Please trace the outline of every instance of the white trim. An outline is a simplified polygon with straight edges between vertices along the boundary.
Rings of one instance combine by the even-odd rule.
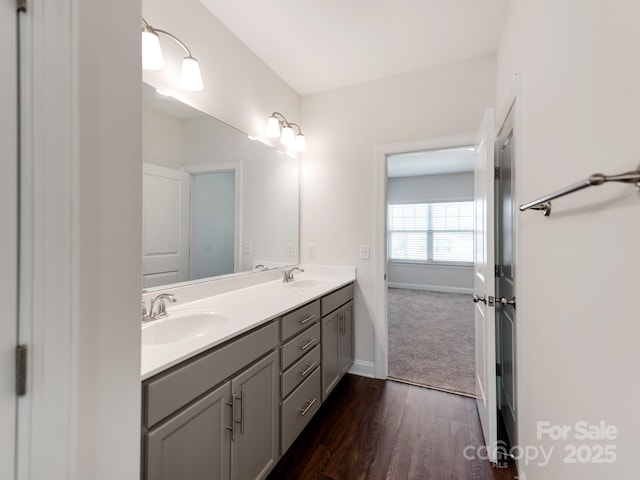
[[[388,283],[388,288],[398,288],[416,290],[432,291],[437,292],[450,293],[473,294],[473,288],[455,287],[440,286],[436,285],[421,284],[399,283]]]
[[[372,378],[376,378],[375,371],[375,366],[374,362],[370,362],[358,360],[355,360],[353,365],[349,371],[349,373],[365,377]]]
[[[77,405],[78,245],[78,188],[77,47],[74,43],[77,36],[77,12],[71,0],[63,0],[52,7],[48,1],[33,0],[28,13],[21,16],[22,91],[21,148],[22,180],[21,191],[21,249],[20,342],[29,345],[29,376],[27,396],[19,398],[18,443],[18,478],[75,479]]]
[[[372,251],[376,253],[373,260],[373,274],[374,296],[375,300],[372,306],[372,312],[375,334],[375,349],[374,353],[375,374],[376,378],[386,379],[388,374],[388,359],[387,282],[386,278],[387,272],[387,236],[386,219],[387,197],[387,155],[450,148],[474,145],[475,139],[475,134],[465,134],[452,136],[379,145],[374,148],[374,182],[373,191],[374,217],[373,221],[374,233]]]

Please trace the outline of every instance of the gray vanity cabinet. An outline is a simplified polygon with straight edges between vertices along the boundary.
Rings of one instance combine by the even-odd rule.
[[[275,351],[236,377],[232,381],[233,422],[231,456],[231,479],[236,480],[264,479],[279,459],[279,445],[280,419],[279,415],[280,383],[279,354]]]
[[[324,297],[321,304],[322,319],[322,397],[324,401],[342,377],[353,364],[354,356],[353,294],[353,285],[351,284]]]
[[[226,427],[229,423],[229,408],[227,403],[231,393],[231,383],[226,383],[189,407],[147,435],[147,478],[167,480],[225,480],[229,479],[229,458],[231,442],[231,433]]]

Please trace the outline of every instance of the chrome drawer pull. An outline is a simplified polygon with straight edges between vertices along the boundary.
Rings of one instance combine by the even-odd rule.
[[[303,351],[307,349],[309,347],[316,343],[317,339],[314,338],[310,340],[304,345],[299,348]]]
[[[319,364],[316,362],[311,363],[313,364],[308,365],[306,369],[303,371],[299,371],[299,372],[303,377],[305,376]]]
[[[316,315],[314,314],[302,320],[300,320],[300,324],[303,325],[305,324],[316,317]]]
[[[315,397],[313,400],[309,401],[307,406],[305,408],[301,408],[297,410],[299,411],[301,416],[305,416],[306,414],[312,406],[316,403],[317,399]]]

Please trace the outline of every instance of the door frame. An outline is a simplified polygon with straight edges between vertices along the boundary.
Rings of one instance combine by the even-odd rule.
[[[476,134],[464,134],[458,135],[379,145],[374,148],[374,217],[373,221],[374,231],[372,250],[373,254],[374,302],[373,306],[374,334],[374,374],[376,378],[386,379],[388,375],[388,356],[387,279],[387,155],[409,153],[425,150],[434,150],[474,145]]]

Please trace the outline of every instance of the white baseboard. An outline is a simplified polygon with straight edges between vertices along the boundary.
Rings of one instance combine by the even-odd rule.
[[[363,361],[359,360],[355,360],[353,365],[349,371],[349,373],[370,378],[375,378],[375,364],[372,362]]]
[[[418,290],[422,290],[440,292],[450,293],[473,294],[473,288],[453,287],[432,285],[418,284],[396,283],[388,283],[388,288],[398,288]]]

